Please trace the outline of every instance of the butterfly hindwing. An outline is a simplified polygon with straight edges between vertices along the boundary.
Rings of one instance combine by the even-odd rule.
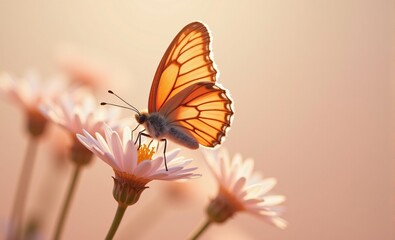
[[[231,106],[232,102],[229,97],[226,91],[213,83],[197,83],[188,87],[169,100],[162,108],[160,112],[168,121],[170,127],[174,127],[178,129],[182,129],[197,140],[202,145],[208,147],[213,147],[221,143],[221,139],[225,136],[226,130],[230,124],[230,119],[233,113]]]
[[[214,66],[213,61],[210,57],[210,35],[208,30],[205,25],[199,22],[194,22],[189,24],[181,30],[171,43],[164,55],[157,69],[151,88],[148,107],[150,113],[159,111],[164,106],[166,102],[185,89],[194,84],[201,82],[215,82],[217,72]]]

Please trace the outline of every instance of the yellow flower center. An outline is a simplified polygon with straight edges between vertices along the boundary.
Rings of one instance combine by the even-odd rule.
[[[138,150],[138,163],[142,162],[144,160],[151,160],[153,155],[154,155],[155,151],[154,152],[154,147],[149,148],[146,144],[143,144]]]
[[[136,176],[135,175],[113,169],[115,173],[116,177],[116,179],[121,180],[127,182],[135,187],[139,187],[141,188],[145,187],[146,184],[152,180],[153,179],[147,179]],[[152,156],[154,155],[155,151],[154,152],[154,147],[149,148],[146,144],[142,144],[138,150],[138,157],[137,162],[140,163],[144,160],[152,160]]]

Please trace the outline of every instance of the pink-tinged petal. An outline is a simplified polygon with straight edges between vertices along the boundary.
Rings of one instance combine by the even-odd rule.
[[[207,166],[209,170],[216,179],[217,182],[220,182],[220,175],[219,170],[218,172],[216,168],[217,164],[218,163],[213,162],[215,161],[217,162],[217,160],[211,158],[213,154],[212,153],[213,151],[204,150],[203,152],[205,156],[210,155],[212,155],[211,156],[204,158],[204,159],[207,164]]]
[[[106,124],[104,126],[104,132],[106,141],[109,142],[111,141],[112,132],[113,132],[111,128]]]
[[[158,171],[159,168],[163,165],[164,165],[164,161],[163,158],[158,158],[151,160],[151,171],[154,172]]]
[[[263,201],[262,204],[262,206],[268,207],[266,206],[272,206],[282,204],[285,200],[286,199],[285,196],[281,195],[272,195],[268,196],[265,196]]]
[[[232,162],[230,164],[231,167],[230,168],[231,171],[238,172],[237,170],[241,168],[242,161],[242,157],[241,154],[235,154],[235,156],[233,158]]]
[[[44,112],[41,112],[46,115],[50,119],[54,122],[60,125],[65,126],[65,122],[60,118],[59,117],[54,111],[48,111],[48,110]]]
[[[162,179],[164,180],[168,180],[183,179],[189,179],[193,176],[192,175],[191,173],[187,173],[185,174],[169,175],[166,177]]]
[[[227,151],[223,150],[219,152],[220,166],[219,164],[220,168],[221,177],[222,176],[228,177],[230,173],[231,168],[231,164],[229,156]]]
[[[58,100],[60,100],[60,105],[56,105],[54,106],[54,110],[57,110],[60,115],[61,113],[62,118],[64,119],[66,123],[72,123],[74,118],[74,113],[72,105],[71,99],[67,99],[63,98]]]
[[[230,158],[231,160],[229,153],[226,148],[220,148],[218,152],[217,156],[215,160],[218,161],[218,159],[223,159],[226,163],[227,164],[230,166],[229,163],[230,165]]]
[[[181,158],[176,158],[178,159],[175,159],[172,161],[171,162],[167,161],[167,165],[170,169],[173,165],[174,166],[184,165],[185,163],[185,159]],[[161,158],[163,161],[163,157],[158,157]],[[164,164],[164,161],[163,162]]]
[[[262,174],[260,173],[255,172],[253,173],[252,173],[248,179],[248,184],[252,185],[253,184],[262,184],[262,180],[264,179]]]
[[[288,225],[288,222],[285,220],[279,217],[272,217],[271,220],[272,223],[277,227],[281,229],[285,229]]]
[[[117,132],[112,132],[111,141],[110,143],[114,157],[117,161],[122,171],[124,171],[123,158],[123,150],[119,136]]]
[[[71,131],[75,133],[80,133],[82,130],[82,122],[80,116],[81,115],[75,114],[74,117],[74,124],[70,126]]]
[[[143,161],[137,165],[137,166],[134,173],[136,176],[140,176],[143,177],[148,176],[151,172],[151,161],[149,160],[145,160]]]
[[[91,151],[97,156],[100,158],[102,158],[106,156],[106,152],[104,152],[99,148],[96,146],[92,146],[92,147]]]
[[[274,217],[278,216],[278,213],[274,211],[265,209],[266,210],[258,210],[256,211],[260,213],[258,214],[264,215],[268,217]]]
[[[161,172],[163,173],[156,173],[152,175],[150,175],[150,179],[161,180],[166,180],[166,179],[168,176],[168,174]]]
[[[184,159],[183,157],[179,157],[177,158],[170,162],[172,163],[169,163],[168,161],[168,167],[174,166],[178,166],[181,165],[185,166],[189,164],[194,160],[190,159]]]
[[[262,187],[261,191],[262,193],[266,193],[272,190],[277,183],[277,180],[274,178],[267,178],[262,181]]]
[[[192,172],[198,169],[197,167],[192,167],[190,168],[184,168],[177,171],[176,174],[192,173],[194,173]],[[202,174],[197,174],[200,175]]]
[[[255,198],[256,199],[251,199],[243,200],[243,202],[246,208],[254,208],[263,201],[263,200]]]
[[[122,142],[125,147],[127,146],[127,143],[130,139],[131,141],[131,134],[132,134],[130,129],[129,127],[125,127],[123,131],[122,137],[123,135],[123,140]],[[126,149],[125,150],[126,152]]]
[[[167,162],[168,164],[172,162],[178,154],[179,154],[180,150],[178,147],[177,149],[175,149],[167,153],[166,154],[166,159],[170,159]]]
[[[133,142],[128,141],[130,142],[126,142],[125,146],[124,157],[124,171],[130,174],[132,174],[134,169],[136,165],[136,162],[134,158],[133,160],[133,150],[134,144],[131,143]]]
[[[81,143],[82,144],[88,149],[91,150],[92,148],[92,142],[87,138],[79,134],[76,135],[77,138]]]
[[[244,189],[248,192],[247,193],[246,197],[247,199],[252,197],[253,198],[257,196],[263,195],[261,194],[268,192],[264,190],[266,190],[265,185],[259,184],[253,184],[255,185],[250,185]]]
[[[246,178],[242,177],[243,178],[238,179],[235,183],[233,187],[233,193],[237,194],[238,193],[242,192],[242,190],[246,182]]]
[[[98,132],[102,132],[103,126],[103,122],[99,121],[97,123],[97,120],[94,120],[93,123],[87,124],[88,126],[86,127],[89,127],[90,131]]]
[[[137,148],[131,140],[130,142],[129,140],[128,145],[130,144],[131,145],[131,149],[132,157],[131,159],[132,167],[133,172],[137,167],[138,156],[138,152]]]
[[[103,152],[105,153],[102,155],[101,159],[113,168],[118,170],[121,171],[120,167],[116,159],[114,159],[113,155],[107,152]]]
[[[95,133],[98,144],[98,148],[99,146],[103,151],[108,152],[112,152],[112,150],[110,148],[109,144],[107,144],[107,142],[100,134],[96,132],[97,133]]]
[[[220,172],[219,170],[219,175],[222,176],[222,177],[226,184],[227,182],[229,177],[228,176],[228,171],[227,160],[223,158],[221,159],[220,160],[219,165],[220,169],[219,167]]]
[[[228,174],[227,178],[224,179],[225,185],[228,189],[232,189],[238,177],[236,176],[238,175],[237,171],[230,171]]]
[[[164,173],[170,176],[178,175],[179,174],[179,170],[180,171],[184,168],[180,166],[181,167],[177,167],[169,168],[167,172],[164,168],[157,171],[157,173]]]
[[[253,171],[254,165],[254,163],[253,159],[249,158],[244,161],[244,166],[242,175],[246,177],[252,176],[251,175]]]
[[[84,129],[83,130],[84,136],[85,136],[88,142],[86,142],[92,146],[95,146],[100,147],[100,145],[98,141]]]

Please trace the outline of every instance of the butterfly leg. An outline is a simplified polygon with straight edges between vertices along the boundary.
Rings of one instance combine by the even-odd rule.
[[[135,142],[136,145],[137,141],[139,142],[139,146],[138,149],[140,149],[141,143],[141,137],[143,136],[147,137],[152,138],[149,134],[144,133],[145,129],[139,132]],[[166,157],[167,143],[167,139],[162,139],[159,141],[163,141],[165,144],[163,153],[165,164],[165,168],[167,172],[168,170]],[[151,143],[150,141],[149,145],[151,144],[153,140],[151,140]],[[158,146],[157,147],[158,149]]]
[[[148,145],[148,149],[150,147],[154,140],[152,138]]]
[[[167,163],[166,156],[167,143],[167,139],[162,139],[159,141],[164,141],[165,144],[163,153],[165,165],[166,171],[168,171]]]
[[[137,131],[137,129],[140,125],[139,123],[131,132],[131,139],[133,142],[133,134],[136,129]]]
[[[141,135],[142,135],[146,136],[151,137],[151,136],[143,132],[146,130],[144,128],[143,130],[139,132],[135,142],[136,145],[137,141],[139,143],[138,148],[139,149],[141,145]]]

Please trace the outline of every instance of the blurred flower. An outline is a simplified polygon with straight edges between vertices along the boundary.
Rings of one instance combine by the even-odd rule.
[[[231,217],[237,212],[247,212],[269,222],[282,229],[287,226],[287,222],[279,216],[283,213],[283,207],[277,206],[285,201],[285,197],[281,195],[272,195],[268,193],[270,192],[276,184],[276,178],[267,178],[263,179],[259,174],[253,172],[254,162],[251,158],[243,161],[241,155],[237,154],[231,161],[226,150],[221,149],[216,156],[211,152],[205,151],[206,158],[205,159],[210,169],[217,181],[219,186],[217,197],[210,202],[207,212],[211,221],[220,223],[225,221]]]
[[[56,52],[55,60],[63,73],[71,80],[72,84],[79,86],[85,86],[89,87],[93,89],[103,89],[110,80],[112,78],[107,66],[103,63],[100,63],[98,60],[91,57],[85,56],[79,52],[73,50],[68,47],[63,47]]]
[[[53,160],[53,168],[59,171],[64,170],[67,166],[69,158],[70,148],[72,146],[73,140],[70,136],[70,134],[67,130],[62,127],[58,125],[53,124],[49,126],[48,133],[48,139],[46,149],[50,156]]]
[[[25,111],[27,118],[27,127],[31,135],[35,137],[42,135],[45,129],[47,121],[46,119],[39,110],[39,107],[41,103],[50,99],[58,95],[64,89],[65,83],[64,79],[57,77],[53,78],[49,81],[42,81],[36,72],[29,72],[26,76],[16,81],[11,75],[4,73],[0,74],[0,90],[2,94],[18,105]]]
[[[106,122],[115,126],[117,125],[117,119],[119,115],[119,109],[113,108],[104,108],[99,105],[93,95],[85,89],[80,88],[73,91],[67,92],[60,96],[56,99],[43,105],[41,109],[44,114],[51,120],[66,129],[70,134],[73,140],[72,149],[72,159],[77,162],[81,161],[81,163],[89,159],[92,154],[83,147],[75,137],[75,134],[82,133],[83,128],[84,129],[93,135],[96,132],[103,132],[103,124]]]
[[[147,188],[145,185],[153,180],[180,180],[193,178],[201,175],[193,173],[196,167],[186,168],[192,160],[185,159],[181,157],[175,157],[180,150],[173,150],[166,155],[168,170],[166,170],[163,156],[154,157],[154,147],[150,148],[145,144],[141,145],[140,147],[136,146],[132,138],[132,133],[129,127],[125,127],[121,138],[117,132],[113,130],[107,125],[105,125],[105,137],[97,132],[94,137],[87,131],[84,130],[84,135],[76,134],[81,143],[106,163],[112,167],[115,174],[114,181],[113,196],[118,203],[118,207],[112,224],[107,235],[106,239],[112,239],[116,232],[127,207],[136,203],[139,199],[142,192]]]
[[[61,234],[69,207],[71,198],[74,193],[76,184],[82,167],[90,163],[93,156],[92,152],[85,148],[77,139],[75,134],[82,133],[83,129],[93,134],[96,132],[103,132],[103,128],[104,121],[114,125],[118,116],[119,110],[114,108],[110,109],[100,107],[95,98],[89,92],[81,88],[79,88],[72,91],[70,90],[65,93],[54,100],[45,104],[41,107],[41,111],[50,119],[61,126],[69,132],[73,142],[70,150],[71,158],[75,167],[66,197],[55,231],[54,239],[59,239]]]
[[[7,239],[18,239],[21,237],[22,229],[22,225],[25,203],[27,196],[37,150],[38,137],[42,136],[46,129],[47,125],[47,120],[39,110],[39,107],[41,103],[59,94],[59,92],[63,90],[64,83],[63,79],[57,78],[53,78],[49,81],[44,82],[39,77],[37,73],[33,72],[29,72],[26,76],[18,80],[16,80],[7,73],[0,73],[0,93],[18,105],[24,112],[26,116],[28,133],[31,135],[27,147],[25,158],[19,178],[15,195],[11,214],[9,231],[7,233]]]
[[[84,129],[90,133],[103,132],[102,126],[104,122],[115,124],[119,115],[119,109],[115,108],[106,108],[100,107],[95,97],[87,90],[80,88],[76,90],[68,92],[51,102],[48,102],[41,108],[43,113],[50,119],[70,132],[73,136],[78,133],[82,133],[82,129]]]

